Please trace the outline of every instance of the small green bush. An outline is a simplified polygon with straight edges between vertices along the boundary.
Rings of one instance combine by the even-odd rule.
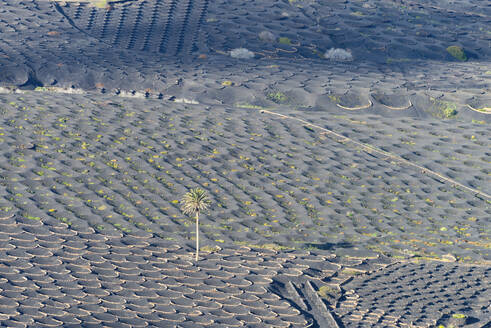
[[[442,108],[442,113],[445,118],[450,118],[456,115],[457,113],[456,109],[453,107],[447,107],[449,106]]]
[[[455,58],[460,61],[466,61],[467,59],[467,57],[464,51],[461,47],[457,46],[450,46],[446,49],[447,51],[447,52]]]
[[[280,37],[278,40],[279,43],[287,45],[291,45],[292,43],[290,39],[286,37]]]
[[[457,115],[457,106],[456,104],[452,102],[435,99],[431,99],[434,105],[435,110],[433,113],[434,116],[441,118],[452,118]]]
[[[466,315],[461,313],[455,313],[457,314],[453,314],[452,317],[456,319],[462,319],[466,318]]]
[[[287,102],[288,98],[287,97],[284,93],[280,92],[272,92],[267,94],[267,98],[272,101],[276,103],[281,104]]]

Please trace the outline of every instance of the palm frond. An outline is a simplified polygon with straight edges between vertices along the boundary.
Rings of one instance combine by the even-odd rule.
[[[182,204],[181,209],[184,214],[195,214],[207,209],[209,207],[210,201],[205,191],[199,188],[195,188],[186,193],[181,201]]]

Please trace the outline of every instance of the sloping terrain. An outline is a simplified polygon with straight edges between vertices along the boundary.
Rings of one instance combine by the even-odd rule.
[[[229,243],[255,245],[273,244],[277,247],[312,247],[337,251],[355,256],[371,256],[381,251],[396,255],[408,252],[437,258],[450,253],[462,260],[489,261],[489,227],[486,223],[490,213],[488,200],[381,154],[369,151],[292,120],[275,118],[254,109],[235,109],[226,107],[176,104],[172,102],[80,95],[60,95],[36,92],[23,95],[12,94],[3,96],[2,159],[3,208],[6,212],[17,207],[25,215],[36,217],[49,216],[109,234],[132,233],[154,234],[181,242],[192,237],[191,221],[181,214],[178,201],[188,188],[200,186],[210,193],[216,208],[203,219],[201,231],[211,244]],[[467,132],[461,136],[447,136],[449,124],[432,121],[430,129],[418,126],[419,121],[406,119],[402,124],[367,123],[369,118],[344,116],[318,117],[314,112],[308,118],[337,132],[381,147],[413,162],[451,177],[489,194],[488,135],[481,124],[466,124],[459,128]]]
[[[0,13],[0,326],[11,327],[243,327],[376,327],[489,326],[491,302],[489,295],[491,214],[490,89],[489,7],[483,1],[336,1],[170,0],[87,1],[3,0]],[[194,220],[181,213],[180,198],[196,185],[206,190],[212,201],[211,209],[200,216],[201,261],[193,261],[195,239]],[[232,58],[230,51],[241,46],[251,50],[254,58]]]
[[[389,322],[400,326],[413,323],[424,328],[455,314],[465,314],[476,327],[484,322],[489,299],[485,295],[489,269],[474,265],[467,276],[459,264],[447,264],[456,274],[435,277],[433,264],[407,264],[393,273],[375,271],[398,258],[472,262],[489,267],[489,201],[484,197],[443,181],[404,163],[357,146],[348,140],[378,141],[385,150],[424,166],[439,162],[428,171],[449,167],[448,175],[487,193],[486,136],[481,123],[464,124],[458,128],[468,132],[455,140],[446,136],[448,123],[405,119],[400,123],[350,114],[326,116],[309,112],[309,118],[340,135],[341,139],[294,120],[298,112],[283,108],[283,113],[293,115],[280,120],[262,110],[180,104],[173,102],[83,94],[75,95],[33,91],[2,95],[2,194],[1,209],[7,215],[3,222],[3,281],[5,322],[38,326],[42,324],[169,325],[173,319],[179,327],[200,325],[321,326],[320,322],[347,325]],[[378,298],[372,301],[365,280],[374,291],[394,282],[404,288],[406,281],[398,282],[409,268],[423,282],[425,273],[435,280],[450,281],[430,294],[445,303],[450,286],[467,284],[463,306],[440,307],[433,318],[409,304],[396,311]],[[200,219],[202,260],[193,265],[193,220],[180,214],[179,197],[194,185],[207,189],[214,207]],[[210,278],[221,293],[216,308],[199,308],[198,299],[215,300],[213,294],[189,292],[167,298],[169,290],[205,284]],[[255,305],[236,300],[238,293],[257,302],[273,298],[285,305],[268,315],[257,312]],[[432,161],[416,157],[407,149],[423,141],[427,146],[418,149],[432,154]],[[35,305],[21,306],[33,289],[43,295]],[[37,284],[29,270],[43,270],[39,275],[51,285]],[[249,290],[253,272],[267,280]],[[272,269],[271,273],[253,271],[253,264]],[[451,150],[468,160],[446,157]],[[229,267],[237,268],[241,264],[247,269],[226,273]],[[259,247],[276,251],[251,250],[239,246]],[[119,300],[106,306],[105,296]],[[128,288],[137,295],[119,295]],[[164,270],[174,270],[181,281]],[[216,270],[220,282],[208,270]],[[418,303],[427,307],[428,297]],[[200,273],[188,276],[182,270]]]
[[[489,48],[488,7],[471,1],[448,8],[444,5],[414,2],[378,1],[355,2],[333,1],[166,1],[162,0],[110,2],[110,7],[89,6],[90,2],[34,1],[5,0],[1,10],[0,85],[26,88],[45,87],[84,88],[114,94],[124,91],[137,91],[155,98],[182,97],[212,104],[241,102],[270,103],[276,98],[268,96],[278,91],[289,95],[285,100],[297,107],[325,108],[327,99],[342,106],[378,112],[386,106],[399,109],[399,115],[436,116],[489,121]],[[324,59],[326,51],[339,48],[350,52],[351,62]],[[254,52],[254,59],[230,59],[230,51],[238,47],[245,47]],[[232,82],[234,91],[223,92],[222,82]],[[393,95],[410,101],[396,101]]]

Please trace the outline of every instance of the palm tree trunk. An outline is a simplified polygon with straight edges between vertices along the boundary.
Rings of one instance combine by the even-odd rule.
[[[199,230],[198,226],[199,218],[199,213],[196,213],[196,261],[198,261],[199,257],[198,252],[199,254]]]

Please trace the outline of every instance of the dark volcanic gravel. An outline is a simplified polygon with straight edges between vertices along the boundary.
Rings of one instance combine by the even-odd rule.
[[[0,14],[0,326],[11,327],[383,327],[489,327],[491,300],[489,296],[490,232],[490,87],[489,6],[478,0],[433,1],[213,0],[127,0],[99,8],[87,2],[32,0],[2,0]],[[179,199],[195,185],[206,190],[213,202],[210,210],[200,216],[201,260],[194,263],[194,221],[181,213]],[[231,58],[231,50],[242,47],[252,52],[253,58]],[[344,58],[327,58],[323,55],[335,48]]]

